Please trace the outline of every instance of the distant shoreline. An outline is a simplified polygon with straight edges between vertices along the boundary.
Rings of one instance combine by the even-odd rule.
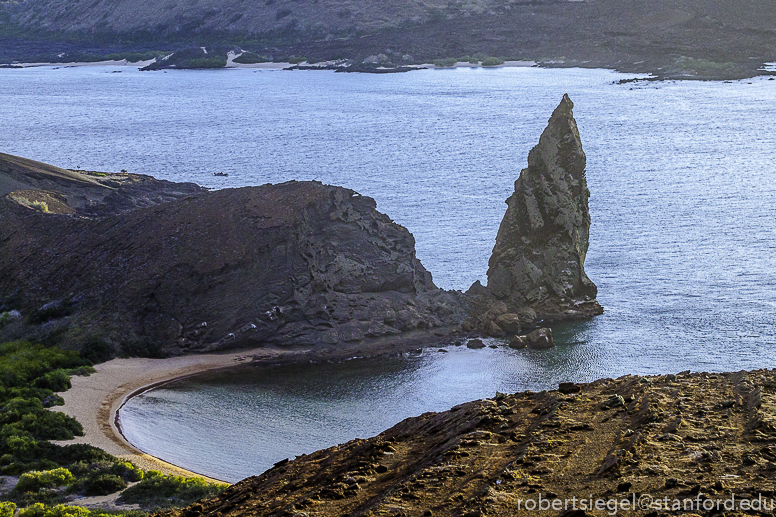
[[[124,60],[110,60],[90,62],[69,62],[65,63],[47,62],[16,63],[6,68],[17,69],[51,67],[60,68],[112,66],[117,67],[132,67],[141,68],[151,64],[153,60],[130,62]],[[506,61],[502,64],[491,66],[485,66],[461,61],[452,66],[437,66],[432,63],[409,65],[410,68],[427,69],[480,68],[491,69],[497,68],[530,67],[539,66],[535,61]],[[236,69],[258,69],[281,70],[292,67],[297,65],[289,62],[272,62],[245,64],[233,62],[235,55],[230,55],[225,67],[207,70]],[[306,70],[314,70],[317,64],[307,65]],[[173,68],[167,70],[199,70],[197,69],[177,69]]]

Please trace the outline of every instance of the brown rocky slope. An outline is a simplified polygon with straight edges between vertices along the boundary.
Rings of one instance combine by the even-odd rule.
[[[405,420],[374,438],[357,440],[278,464],[260,476],[245,479],[214,499],[179,510],[163,512],[159,517],[328,516],[512,516],[536,514],[535,508],[549,509],[542,515],[680,515],[772,515],[776,489],[776,372],[760,370],[727,374],[687,373],[654,377],[627,376],[580,385],[562,384],[558,390],[497,395],[492,399],[466,403],[442,413],[429,413]]]

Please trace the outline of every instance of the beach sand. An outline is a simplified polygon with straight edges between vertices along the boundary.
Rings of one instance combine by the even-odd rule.
[[[201,354],[161,359],[135,358],[115,359],[95,366],[96,373],[89,376],[72,376],[72,389],[59,394],[65,401],[65,405],[51,408],[73,417],[83,425],[84,435],[73,440],[53,442],[62,445],[83,443],[98,447],[113,455],[130,461],[144,470],[155,469],[167,474],[202,477],[212,481],[219,481],[187,470],[144,453],[130,444],[122,435],[116,423],[116,413],[126,400],[135,394],[156,385],[178,378],[206,371],[233,366],[256,359],[264,361],[277,359],[290,353],[262,348],[225,354]]]

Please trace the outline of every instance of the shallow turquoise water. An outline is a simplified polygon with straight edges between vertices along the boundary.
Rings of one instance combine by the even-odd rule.
[[[731,83],[697,82],[615,85],[622,75],[607,71],[519,69],[426,71],[383,76],[321,72],[237,71],[142,73],[128,69],[72,69],[0,70],[0,150],[72,168],[140,172],[217,187],[232,187],[310,178],[349,187],[377,199],[378,207],[416,235],[418,255],[442,288],[466,289],[476,278],[484,281],[489,254],[514,181],[563,92],[571,96],[587,157],[592,227],[586,267],[607,313],[590,321],[557,329],[559,347],[547,352],[495,350],[425,353],[421,358],[397,360],[397,366],[340,366],[350,391],[339,395],[343,377],[316,366],[286,370],[260,370],[240,378],[239,387],[226,380],[151,392],[130,402],[121,418],[134,443],[173,462],[196,469],[193,460],[222,469],[204,472],[231,479],[259,472],[281,458],[379,431],[406,416],[507,390],[551,387],[564,380],[585,380],[628,373],[665,373],[690,369],[712,371],[775,367],[776,331],[776,180],[776,82],[762,78]],[[290,418],[283,405],[309,408],[310,419]],[[268,402],[258,407],[238,397],[243,391]],[[289,401],[276,385],[301,387]],[[192,445],[183,428],[204,439],[201,445]],[[227,472],[224,465],[239,465],[247,457],[241,469]],[[320,400],[320,390],[332,392],[332,399]],[[213,178],[215,171],[229,172],[229,178]],[[321,420],[331,410],[333,421]],[[256,426],[257,420],[277,427]]]

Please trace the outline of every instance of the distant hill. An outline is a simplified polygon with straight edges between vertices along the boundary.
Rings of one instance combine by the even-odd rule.
[[[30,51],[125,51],[141,49],[167,50],[200,45],[220,45],[219,51],[247,49],[273,60],[294,55],[318,59],[348,58],[359,61],[382,53],[396,65],[477,54],[513,59],[528,59],[561,66],[603,66],[635,71],[717,78],[752,75],[762,63],[776,59],[776,0],[570,0],[279,0],[153,0],[16,0],[0,2],[0,59],[11,61]]]

